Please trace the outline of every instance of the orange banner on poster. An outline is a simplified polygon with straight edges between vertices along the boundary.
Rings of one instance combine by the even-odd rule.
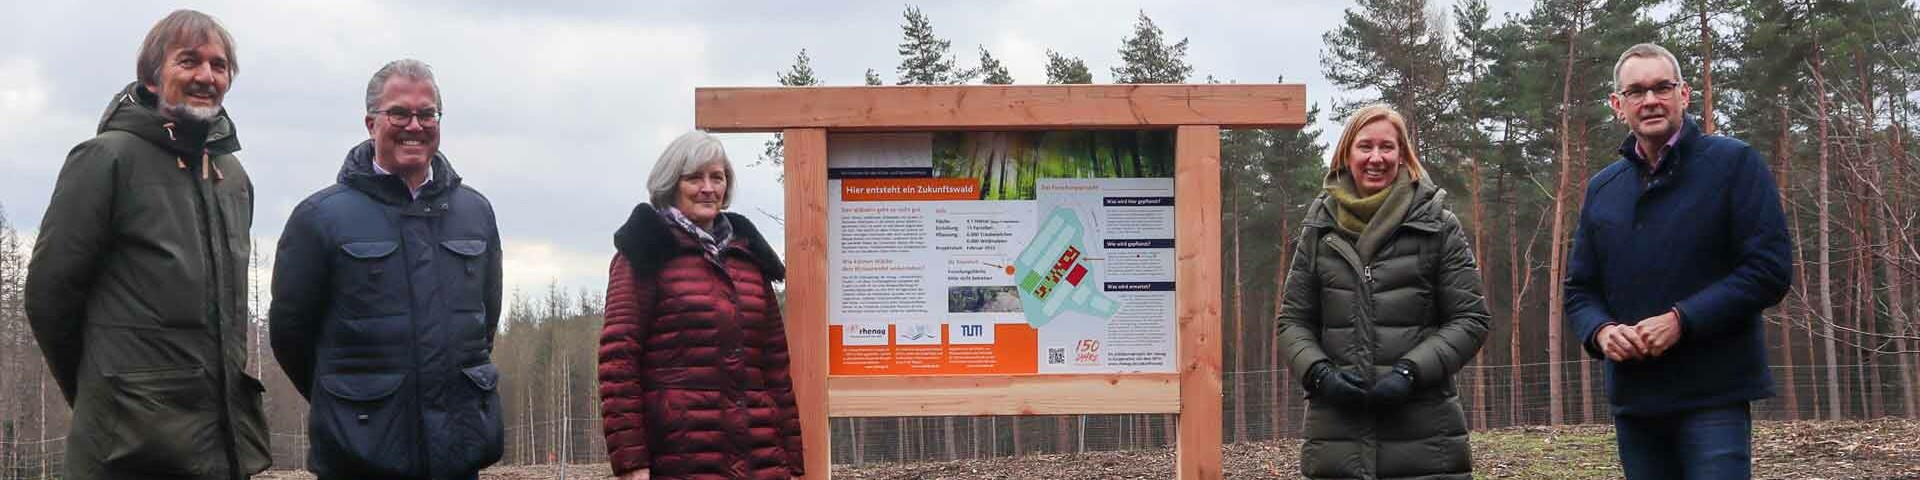
[[[977,200],[981,198],[979,180],[970,178],[879,178],[875,179],[841,179],[840,195],[842,201],[929,201],[952,200]]]
[[[892,326],[888,328],[888,345],[845,345],[844,325],[829,325],[830,363],[829,374],[834,376],[1032,374],[1038,371],[1038,331],[1027,324],[995,324],[993,344],[952,344],[948,324],[941,327],[942,342],[938,344],[916,345],[901,345],[892,338],[898,333]]]

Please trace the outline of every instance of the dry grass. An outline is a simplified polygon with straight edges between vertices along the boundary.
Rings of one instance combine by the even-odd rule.
[[[1889,418],[1870,421],[1757,422],[1754,457],[1756,479],[1920,479],[1920,420]],[[1475,432],[1473,437],[1476,478],[1509,479],[1612,479],[1620,477],[1611,426],[1603,425],[1549,427],[1523,427]],[[842,466],[834,467],[834,478],[868,480],[1013,479],[1086,480],[1169,478],[1174,459],[1170,448],[1118,452],[1027,456],[1001,459]],[[1273,441],[1229,444],[1223,453],[1225,477],[1236,479],[1289,479],[1298,477],[1298,441]],[[518,466],[489,468],[482,479],[551,479],[560,477],[557,466]],[[605,464],[569,466],[568,478],[607,478],[611,473]],[[256,478],[293,480],[313,478],[303,472],[274,471]]]

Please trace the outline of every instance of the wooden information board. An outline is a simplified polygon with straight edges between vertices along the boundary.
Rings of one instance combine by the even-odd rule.
[[[891,86],[835,87],[737,87],[696,89],[696,127],[710,132],[780,132],[785,142],[786,326],[810,479],[827,479],[830,473],[828,417],[1114,414],[1178,413],[1176,476],[1184,480],[1221,478],[1221,204],[1220,128],[1300,128],[1307,122],[1304,85],[1211,85]],[[1174,280],[1175,356],[1172,373],[1050,373],[962,375],[829,375],[831,301],[829,207],[828,134],[872,132],[975,132],[979,131],[1156,130],[1173,132],[1174,255],[1177,266]]]

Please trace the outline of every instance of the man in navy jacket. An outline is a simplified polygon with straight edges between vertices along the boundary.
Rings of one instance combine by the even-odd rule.
[[[500,313],[502,258],[495,213],[486,198],[462,180],[439,149],[442,102],[431,68],[415,59],[389,62],[369,80],[364,121],[371,138],[350,149],[333,185],[313,194],[293,210],[279,244],[272,284],[274,295],[269,314],[272,347],[286,375],[309,402],[309,468],[321,479],[471,479],[503,455],[503,431],[498,368],[489,360]]]
[[[1610,106],[1632,132],[1619,149],[1622,157],[1590,179],[1565,281],[1567,321],[1590,355],[1603,359],[1625,475],[1632,479],[1750,478],[1751,401],[1773,396],[1772,380],[1767,367],[1761,312],[1781,300],[1790,285],[1791,245],[1776,184],[1764,160],[1750,145],[1732,138],[1704,135],[1695,121],[1684,116],[1690,93],[1673,54],[1655,44],[1639,44],[1624,52],[1615,67],[1615,93],[1609,94]]]

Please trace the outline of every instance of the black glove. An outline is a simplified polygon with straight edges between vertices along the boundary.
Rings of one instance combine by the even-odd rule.
[[[1321,360],[1311,366],[1308,373],[1308,381],[1309,399],[1328,402],[1338,406],[1357,407],[1365,404],[1367,400],[1367,391],[1364,386],[1366,383],[1364,378],[1353,372],[1339,369],[1328,360]]]
[[[1407,360],[1399,360],[1394,365],[1391,372],[1378,378],[1372,385],[1367,397],[1370,403],[1377,406],[1392,406],[1404,402],[1412,392],[1414,383],[1413,364]]]

